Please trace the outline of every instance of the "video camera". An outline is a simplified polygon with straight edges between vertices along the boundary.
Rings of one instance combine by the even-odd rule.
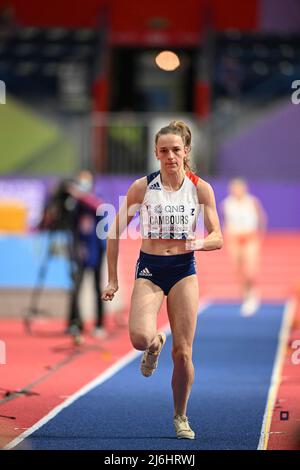
[[[38,227],[40,230],[61,231],[69,230],[73,228],[74,220],[74,214],[77,206],[77,202],[73,195],[71,195],[70,190],[72,186],[76,187],[76,181],[69,179],[64,179],[53,190],[45,204],[42,217]]]

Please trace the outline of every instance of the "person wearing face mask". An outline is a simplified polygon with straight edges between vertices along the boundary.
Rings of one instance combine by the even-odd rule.
[[[72,257],[75,262],[75,273],[73,277],[73,284],[71,292],[68,317],[67,332],[75,335],[77,331],[82,332],[84,328],[79,305],[79,295],[85,273],[88,271],[92,272],[97,303],[96,318],[93,335],[100,339],[106,336],[103,319],[103,303],[100,292],[101,274],[101,267],[105,250],[105,240],[97,238],[96,227],[100,219],[96,215],[97,207],[103,202],[93,192],[93,187],[94,183],[92,174],[86,170],[81,170],[74,182],[68,185],[67,190],[69,195],[73,200],[75,204],[73,214],[72,229]]]

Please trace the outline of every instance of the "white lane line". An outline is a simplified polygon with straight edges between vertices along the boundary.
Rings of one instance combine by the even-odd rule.
[[[45,416],[31,427],[7,444],[2,450],[9,450],[21,443],[25,439],[36,431],[56,416],[64,409],[89,392],[94,388],[101,384],[110,378],[123,368],[142,354],[142,351],[132,350],[108,369],[93,380],[84,386],[78,391],[76,392],[63,402],[58,405]],[[199,302],[198,314],[202,313],[210,305],[207,299]],[[168,336],[170,333],[170,327],[168,322],[160,330],[164,330]]]

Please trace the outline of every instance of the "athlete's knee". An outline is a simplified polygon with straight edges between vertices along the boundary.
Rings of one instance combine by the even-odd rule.
[[[152,340],[153,339],[148,336],[144,334],[136,333],[130,333],[130,339],[132,344],[135,349],[144,351],[145,350],[151,345]]]
[[[188,346],[180,346],[178,347],[174,347],[172,352],[172,356],[174,364],[182,365],[186,365],[190,363],[192,360],[192,348]]]

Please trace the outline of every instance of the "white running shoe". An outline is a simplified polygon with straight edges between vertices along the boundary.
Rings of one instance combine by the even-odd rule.
[[[254,315],[256,313],[260,306],[260,302],[258,298],[254,296],[250,296],[252,297],[248,297],[243,303],[240,310],[241,316],[246,317]]]
[[[193,430],[191,428],[189,424],[188,419],[186,416],[182,415],[175,415],[174,418],[174,425],[178,440],[179,439],[193,439],[195,438],[195,434]]]
[[[158,359],[164,345],[166,341],[166,336],[164,332],[158,332],[157,335],[160,339],[161,345],[160,349],[156,352],[150,352],[148,349],[143,353],[141,363],[141,367],[140,365],[142,376],[143,374],[146,378],[152,375],[155,371],[157,367],[158,363]]]
[[[100,339],[106,339],[108,335],[106,330],[102,327],[95,327],[92,332],[92,336],[95,338]]]

